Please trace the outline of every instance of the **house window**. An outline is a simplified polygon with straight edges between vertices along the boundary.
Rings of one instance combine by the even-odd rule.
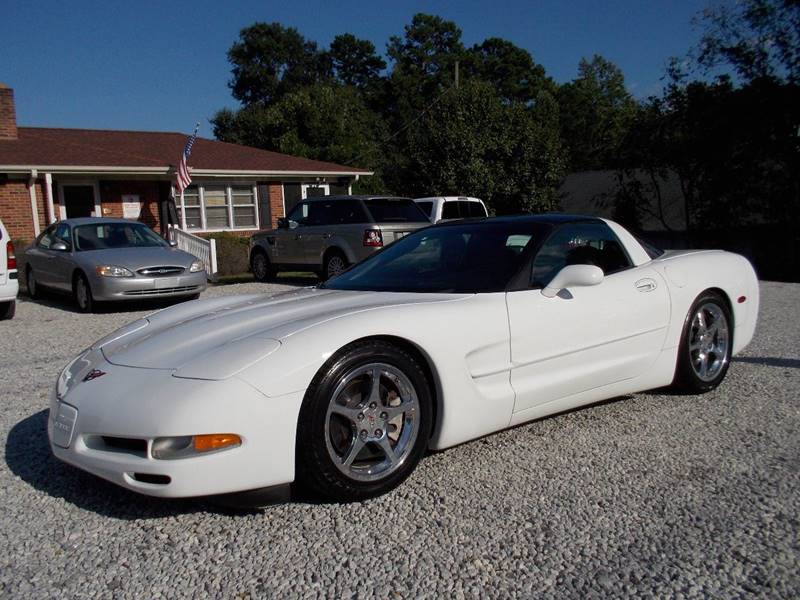
[[[183,198],[183,210],[179,207],[179,213],[183,212],[185,215],[185,225],[186,229],[202,229],[202,222],[199,190],[195,185],[184,189]]]
[[[186,230],[210,231],[232,229],[258,229],[257,193],[254,185],[236,184],[209,183],[187,187],[180,199],[176,202],[180,221]]]
[[[231,193],[233,208],[233,215],[234,227],[239,228],[256,228],[257,223],[256,218],[256,206],[254,188],[247,186],[231,186]]]

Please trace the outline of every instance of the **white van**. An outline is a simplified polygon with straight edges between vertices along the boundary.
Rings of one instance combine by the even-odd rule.
[[[456,196],[448,196],[446,197],[435,197],[419,198],[414,200],[422,210],[429,218],[432,223],[436,223],[440,221],[458,219],[488,217],[487,210],[482,200],[474,197]]]
[[[16,307],[16,300],[18,292],[18,274],[16,260],[13,243],[11,241],[9,235],[1,220],[0,222],[0,320],[13,318]]]

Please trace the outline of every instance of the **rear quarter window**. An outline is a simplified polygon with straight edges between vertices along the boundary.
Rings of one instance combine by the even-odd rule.
[[[419,222],[425,223],[429,222],[429,218],[418,206],[412,199],[380,198],[363,201],[372,218],[373,222],[378,223]]]

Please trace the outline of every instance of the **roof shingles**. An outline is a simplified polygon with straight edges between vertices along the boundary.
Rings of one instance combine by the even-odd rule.
[[[153,167],[169,168],[177,165],[187,138],[185,134],[173,132],[158,132],[20,127],[18,140],[0,140],[0,166],[56,166],[144,168]],[[195,171],[210,170],[249,172],[346,173],[368,174],[367,170],[288,155],[209,139],[196,138],[189,164]]]

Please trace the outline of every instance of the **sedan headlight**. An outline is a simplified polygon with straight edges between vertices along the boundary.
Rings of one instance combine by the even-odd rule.
[[[190,271],[191,273],[200,272],[205,270],[205,267],[202,261],[195,261],[191,264]]]
[[[126,268],[113,265],[98,265],[96,269],[97,274],[106,277],[133,277],[134,275],[130,270]]]

